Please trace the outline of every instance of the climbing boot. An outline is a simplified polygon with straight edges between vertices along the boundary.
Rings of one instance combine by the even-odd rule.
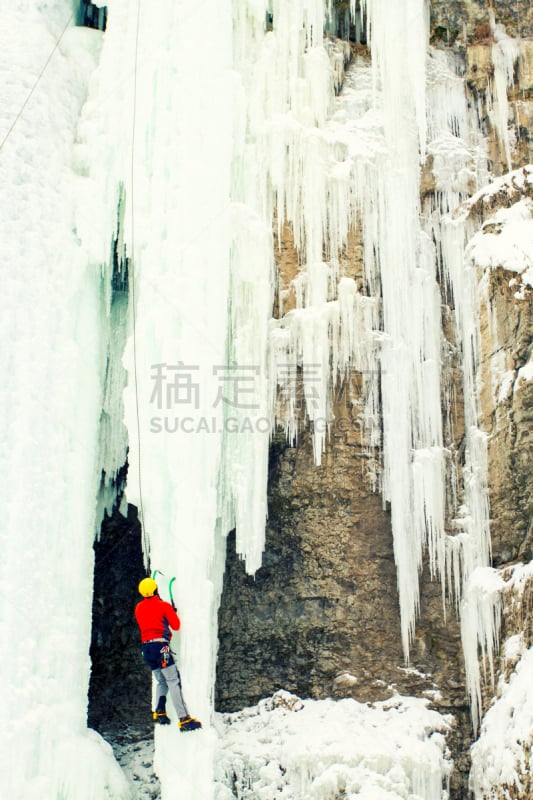
[[[153,712],[152,717],[155,724],[167,725],[171,722],[169,717],[167,715],[165,710],[163,708],[162,712],[157,710]]]
[[[201,723],[197,720],[189,716],[185,716],[179,720],[178,725],[180,731],[185,732],[196,730],[202,727]]]

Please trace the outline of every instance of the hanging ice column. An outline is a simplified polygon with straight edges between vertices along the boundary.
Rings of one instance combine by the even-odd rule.
[[[493,671],[492,658],[497,648],[501,599],[499,579],[487,568],[490,558],[490,541],[487,472],[487,436],[480,428],[479,378],[480,338],[480,287],[477,267],[470,254],[469,241],[476,231],[476,221],[469,217],[469,207],[481,197],[481,191],[472,197],[472,191],[489,183],[487,141],[479,126],[479,110],[467,101],[461,63],[451,54],[433,52],[428,96],[430,145],[436,188],[435,194],[424,210],[429,232],[437,243],[447,290],[453,299],[456,342],[460,352],[463,382],[464,414],[464,464],[462,470],[462,487],[457,488],[462,504],[456,511],[455,534],[446,538],[447,562],[451,591],[460,602],[461,631],[465,664],[467,689],[470,696],[474,729],[478,726],[481,710],[481,676],[479,658],[489,663],[489,672]],[[492,19],[492,26],[498,33],[498,42],[492,49],[496,76],[495,80],[496,106],[507,109],[506,85],[509,68],[502,72],[505,62],[512,63],[518,48]],[[496,127],[502,148],[509,155],[506,110]],[[454,481],[450,479],[451,499],[456,499]]]
[[[514,70],[520,54],[520,43],[507,35],[504,25],[496,23],[494,9],[490,7],[489,12],[490,23],[494,41],[491,50],[494,73],[492,80],[493,86],[489,86],[488,100],[490,116],[505,154],[507,169],[511,170],[511,147],[509,137],[509,107],[507,93],[508,87],[512,87],[514,83]]]
[[[377,220],[375,241],[365,241],[366,268],[376,273],[374,282],[381,286],[383,326],[386,339],[381,355],[384,473],[383,498],[390,502],[400,604],[403,647],[407,657],[419,603],[419,576],[424,548],[429,545],[431,572],[444,574],[444,456],[442,434],[440,392],[440,352],[441,330],[440,295],[436,279],[434,251],[429,238],[423,234],[420,224],[420,163],[426,148],[425,70],[427,43],[427,5],[425,0],[406,0],[392,5],[381,0],[372,0],[366,4],[375,83],[382,93],[384,131],[386,152],[376,190]]]
[[[349,366],[352,328],[340,332],[339,321],[344,312],[352,320],[355,286],[348,279],[343,289],[344,305],[337,296],[338,271],[335,265],[339,248],[345,243],[353,210],[350,204],[350,188],[345,180],[340,190],[328,173],[330,150],[322,132],[347,53],[340,45],[324,47],[323,29],[329,4],[321,0],[310,2],[272,2],[273,30],[264,35],[265,4],[258,4],[255,13],[236,5],[235,60],[241,76],[241,127],[236,138],[236,164],[233,197],[242,204],[233,265],[233,308],[244,316],[251,311],[238,299],[246,297],[260,313],[253,314],[257,340],[266,341],[265,323],[272,304],[272,219],[276,212],[279,236],[285,221],[290,223],[303,268],[296,279],[297,309],[272,323],[268,336],[270,385],[261,399],[268,415],[276,404],[277,387],[288,399],[281,419],[291,441],[295,442],[300,421],[296,412],[296,371],[303,370],[302,385],[306,415],[313,428],[314,456],[318,465],[326,443],[327,427],[331,420],[331,396],[341,359],[344,369]],[[240,337],[241,355],[250,358],[254,342]],[[333,196],[339,203],[331,210],[327,203]],[[324,260],[324,250],[332,254],[331,264]],[[337,353],[330,368],[331,349]],[[243,252],[254,256],[245,263]],[[237,526],[238,548],[243,552]],[[254,243],[258,244],[245,250],[246,242]],[[328,50],[335,66],[332,71]]]
[[[207,726],[200,740],[163,736],[158,738],[155,767],[162,783],[162,797],[210,797],[212,790],[212,739],[209,731],[216,642],[217,591],[224,564],[216,545],[218,509],[218,472],[221,461],[223,409],[232,385],[227,383],[226,356],[230,238],[229,214],[231,146],[231,83],[230,78],[231,14],[229,1],[215,0],[186,8],[172,0],[157,5],[142,4],[137,77],[137,134],[135,139],[132,231],[135,241],[133,256],[136,279],[136,329],[135,366],[130,362],[130,373],[137,372],[140,425],[139,463],[133,458],[132,473],[141,475],[144,524],[149,538],[151,565],[177,577],[174,594],[183,625],[177,650],[188,708]],[[129,429],[135,430],[137,411],[130,392]],[[204,44],[190,32],[197,26]],[[216,66],[202,51],[216,54]],[[176,755],[178,744],[184,751],[178,761]]]
[[[266,514],[266,491],[271,408],[276,386],[269,383],[267,355],[274,289],[273,272],[273,216],[276,209],[280,228],[286,213],[292,223],[298,242],[306,256],[308,271],[323,274],[321,279],[310,282],[316,304],[327,299],[322,247],[323,188],[304,183],[311,174],[304,164],[313,146],[308,134],[309,128],[323,122],[333,91],[328,57],[323,46],[324,0],[286,2],[282,0],[266,1],[251,8],[241,3],[234,3],[234,58],[239,74],[235,112],[233,173],[232,177],[233,223],[231,298],[231,327],[227,357],[241,370],[251,370],[250,375],[236,375],[243,381],[255,378],[256,387],[230,415],[235,430],[227,430],[225,487],[222,494],[226,505],[224,527],[236,527],[238,552],[246,559],[247,569],[253,573],[261,564]],[[327,363],[328,351],[327,324],[319,353],[306,354],[308,361]],[[265,34],[266,13],[270,6],[273,18],[273,30]]]
[[[432,574],[439,573],[444,590],[445,579],[461,605],[461,629],[468,687],[471,696],[473,719],[476,726],[480,705],[478,646],[491,657],[497,637],[497,612],[491,596],[484,605],[475,586],[469,594],[468,581],[475,569],[488,563],[490,546],[486,475],[486,436],[478,429],[479,399],[476,368],[479,333],[479,298],[475,270],[465,263],[464,250],[469,235],[459,220],[442,223],[442,215],[450,213],[472,190],[472,183],[486,180],[485,144],[478,128],[476,114],[467,109],[464,84],[445,63],[446,55],[433,52],[428,97],[422,78],[426,52],[425,19],[426,3],[408,0],[393,9],[373,0],[367,4],[373,60],[383,92],[385,136],[391,158],[383,186],[385,192],[379,212],[384,225],[377,249],[383,300],[383,328],[392,337],[382,356],[382,386],[384,433],[384,496],[390,500],[405,653],[414,627],[418,601],[418,575],[423,545],[428,542]],[[445,489],[450,488],[449,508],[453,508],[456,497],[452,478],[446,481],[443,445],[440,378],[441,342],[440,294],[435,277],[436,256],[430,243],[436,240],[446,279],[454,296],[457,341],[461,347],[466,442],[461,530],[458,536],[447,536],[444,527]],[[423,234],[420,221],[417,140],[420,156],[424,156],[427,118],[436,187],[436,220]]]

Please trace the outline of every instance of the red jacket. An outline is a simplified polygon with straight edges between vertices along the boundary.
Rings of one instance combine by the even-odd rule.
[[[173,637],[170,628],[176,631],[180,629],[180,620],[177,614],[170,604],[162,600],[158,595],[142,599],[135,608],[135,616],[140,629],[142,643],[153,639],[164,638],[168,641]]]

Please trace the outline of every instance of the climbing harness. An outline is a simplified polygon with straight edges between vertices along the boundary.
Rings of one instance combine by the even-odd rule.
[[[165,645],[160,649],[161,659],[161,668],[164,669],[168,666],[171,661],[171,651],[169,645]]]

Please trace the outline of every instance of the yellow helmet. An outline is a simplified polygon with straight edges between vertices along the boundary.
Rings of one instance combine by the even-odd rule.
[[[138,586],[138,590],[141,595],[146,598],[151,597],[157,592],[158,587],[156,581],[149,577],[147,577],[141,580]]]

